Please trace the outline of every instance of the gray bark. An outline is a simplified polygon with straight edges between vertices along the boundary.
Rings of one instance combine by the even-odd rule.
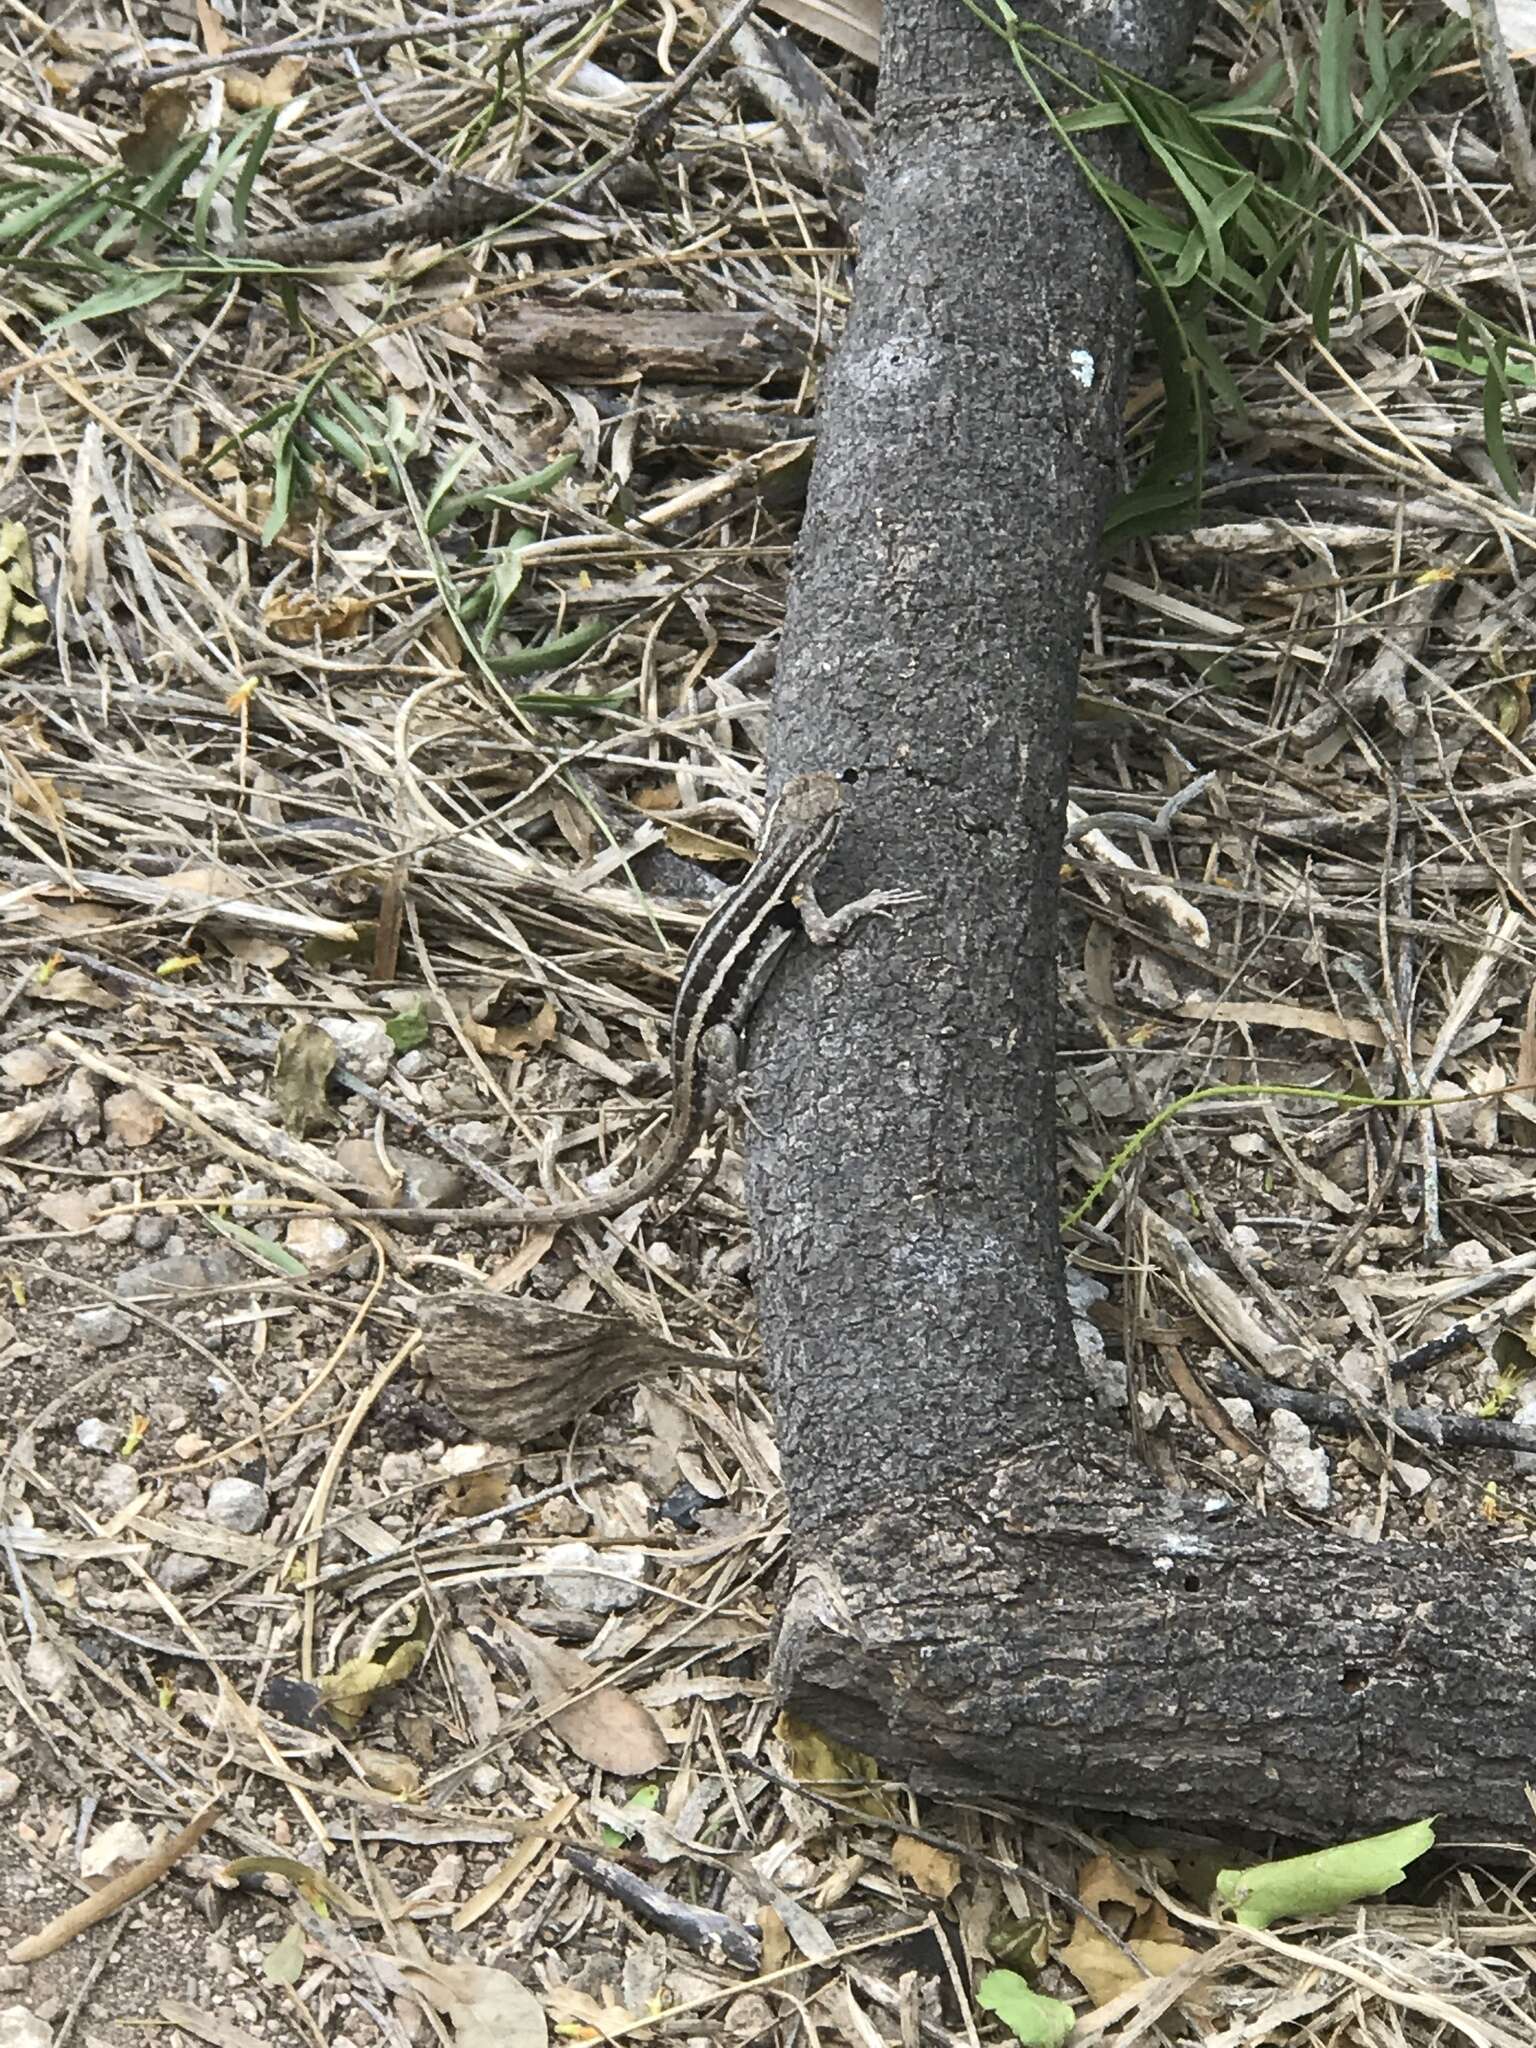
[[[822,892],[828,903],[873,886],[922,889],[924,906],[858,935],[832,957],[792,958],[754,1036],[756,1131],[750,1189],[759,1244],[758,1290],[797,1544],[798,1576],[777,1649],[778,1682],[796,1707],[890,1762],[919,1759],[972,1782],[1099,1809],[1332,1836],[1435,1810],[1478,1824],[1530,1823],[1522,1786],[1536,1748],[1536,1698],[1522,1680],[1536,1637],[1536,1601],[1523,1578],[1418,1547],[1365,1547],[1181,1498],[1156,1486],[1087,1397],[1063,1303],[1053,1127],[1056,891],[1069,728],[1100,525],[1115,486],[1134,298],[1128,253],[1066,152],[1054,143],[1002,47],[957,0],[887,0],[877,145],[850,328],[821,403],[817,461],[776,691],[777,773],[832,767],[847,778],[851,820]],[[1061,26],[1132,70],[1164,78],[1183,53],[1192,8],[1180,0],[1103,7],[1076,0]]]

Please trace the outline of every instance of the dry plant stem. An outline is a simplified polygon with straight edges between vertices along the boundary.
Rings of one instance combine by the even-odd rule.
[[[1533,147],[1529,117],[1521,102],[1495,0],[1468,0],[1467,10],[1483,79],[1500,138],[1501,147],[1513,184],[1529,210],[1536,213],[1536,151]]]
[[[222,1801],[215,1800],[204,1807],[194,1819],[136,1866],[66,1910],[33,1935],[14,1945],[7,1953],[11,1964],[28,1964],[52,1954],[85,1931],[112,1915],[163,1879],[205,1836],[222,1811]]]
[[[546,202],[518,185],[503,186],[463,175],[450,175],[411,201],[319,227],[294,230],[247,240],[236,253],[242,258],[280,265],[341,261],[410,239],[456,240],[541,210]],[[639,115],[628,137],[556,195],[567,207],[576,206],[632,156],[650,150],[671,113],[729,37],[753,12],[758,0],[737,0],[688,64]]]
[[[402,42],[444,39],[472,32],[500,27],[531,29],[583,12],[582,0],[546,0],[546,4],[507,7],[459,17],[427,18],[376,30],[357,29],[328,35],[296,37],[265,45],[245,46],[168,65],[139,69],[129,66],[101,65],[82,82],[78,92],[83,98],[109,85],[127,90],[143,90],[219,69],[255,66],[292,56],[381,50]]]

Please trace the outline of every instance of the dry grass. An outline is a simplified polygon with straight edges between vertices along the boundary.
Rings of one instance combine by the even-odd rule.
[[[466,1203],[620,1159],[659,1101],[666,1011],[705,861],[746,845],[760,794],[767,689],[824,358],[849,293],[847,191],[835,203],[722,56],[680,100],[650,162],[628,155],[638,118],[702,42],[703,18],[670,8],[546,12],[518,54],[496,28],[310,55],[262,89],[264,66],[187,75],[160,117],[90,67],[201,51],[183,16],[9,12],[0,57],[7,149],[115,175],[126,130],[151,154],[275,109],[247,194],[252,237],[392,204],[452,169],[523,184],[523,218],[495,232],[411,240],[304,273],[267,257],[241,274],[235,162],[205,210],[202,251],[107,211],[62,246],[31,238],[0,285],[10,449],[0,506],[16,603],[4,649],[4,1082],[8,1582],[0,1674],[11,1696],[16,1860],[0,1877],[12,1939],[74,1895],[77,1844],[123,1816],[177,1824],[221,1794],[219,1832],[125,1923],[84,1935],[8,1994],[114,2041],[123,2009],[308,2041],[420,2037],[407,1980],[458,1956],[505,1965],[559,2017],[615,2038],[974,2041],[968,1970],[1045,1915],[1056,1955],[1041,1979],[1114,2039],[1530,2042],[1528,1856],[1474,1844],[1418,1900],[1262,1936],[1212,1922],[1199,1854],[1082,1836],[1059,1819],[814,1796],[762,1678],[784,1547],[772,1425],[757,1388],[734,1169],[672,1213],[514,1243],[469,1230],[419,1239],[367,1221],[336,1161],[337,1137],[430,1156]],[[1149,1455],[1290,1513],[1524,1552],[1532,1495],[1503,1452],[1414,1444],[1384,1416],[1391,1405],[1505,1413],[1529,1359],[1531,984],[1526,867],[1532,514],[1507,498],[1485,448],[1480,379],[1425,354],[1455,335],[1446,289],[1514,328],[1525,322],[1530,237],[1487,146],[1474,69],[1442,75],[1354,168],[1335,215],[1360,241],[1363,296],[1320,343],[1300,306],[1229,357],[1244,398],[1196,531],[1132,547],[1113,566],[1087,652],[1063,952],[1063,1203],[1073,1205],[1159,1109],[1209,1089],[1118,1170],[1075,1233]],[[707,1362],[616,1402],[533,1455],[450,1445],[444,1416],[404,1396],[421,1297],[471,1279],[643,1323]],[[749,388],[498,370],[498,341],[533,304],[759,318],[779,365]],[[285,1135],[272,1103],[278,1034],[318,1017],[351,1025],[338,1127]],[[1224,1353],[1353,1404],[1353,1434],[1296,1443],[1218,1405]],[[348,1733],[293,1724],[305,1687],[408,1638],[428,1655]],[[661,1726],[669,1748],[639,1855],[603,1847],[598,1825],[627,1788],[593,1761]],[[581,1846],[682,1901],[704,1952],[601,1894],[560,1851]],[[550,1593],[548,1551],[578,1537],[644,1592],[607,1615]],[[1294,63],[1315,27],[1298,8],[1278,22],[1227,10],[1206,43],[1218,75],[1281,38]],[[81,324],[47,325],[104,287],[83,254],[104,239],[110,265],[169,277],[161,297]],[[527,1624],[605,1683],[575,1724],[520,1656]],[[1115,1985],[1099,1920],[1185,1949],[1177,1975]],[[219,1876],[236,1854],[322,1864],[347,1898],[324,1913],[271,1869]],[[239,1472],[264,1489],[267,1521],[246,1531],[201,1517],[210,1482]],[[1390,1361],[1477,1308],[1476,1339],[1395,1387]],[[831,100],[860,138],[870,78],[820,46]],[[169,1293],[122,1309],[123,1267],[181,1255]],[[133,1998],[91,1975],[108,1941],[151,1957]],[[575,464],[520,505],[481,495],[569,455]],[[1158,837],[1126,824],[1208,774]],[[394,1014],[430,1035],[402,1058],[378,1028]],[[1446,1105],[1362,1109],[1274,1088]],[[281,1989],[261,1969],[281,1942],[303,1970]],[[1133,409],[1139,434],[1160,402],[1149,361]],[[948,1884],[949,1957],[924,1924]],[[72,176],[55,161],[25,172],[47,194]],[[558,194],[612,151],[611,181]],[[29,612],[22,532],[48,616]]]

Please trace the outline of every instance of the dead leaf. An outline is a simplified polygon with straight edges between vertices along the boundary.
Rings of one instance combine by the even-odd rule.
[[[284,106],[290,103],[304,74],[305,64],[302,58],[292,56],[275,60],[268,71],[262,75],[239,67],[224,73],[225,95],[230,106],[238,111]]]
[[[56,1095],[26,1102],[0,1114],[0,1153],[26,1142],[53,1121],[59,1112],[60,1100]]]
[[[59,1069],[60,1061],[42,1046],[33,1045],[16,1048],[0,1056],[0,1075],[14,1087],[39,1087],[52,1079]]]
[[[619,1776],[637,1776],[658,1767],[670,1757],[670,1748],[656,1718],[632,1696],[610,1685],[591,1693],[595,1675],[581,1656],[541,1640],[519,1628],[510,1629],[513,1646],[524,1662],[533,1696],[546,1713],[550,1726],[577,1755],[598,1768]]]
[[[128,1088],[109,1095],[101,1106],[107,1138],[126,1148],[138,1148],[149,1144],[161,1133],[165,1123],[164,1112],[136,1089]]]
[[[518,1057],[549,1042],[556,1033],[559,1013],[549,999],[531,1011],[520,992],[502,989],[477,1002],[462,1022],[466,1037],[480,1052],[503,1057]],[[513,1010],[513,1016],[497,1015],[509,1009]]]
[[[205,51],[211,57],[217,58],[225,55],[231,47],[232,40],[222,20],[210,0],[195,0],[195,9]]]
[[[1084,1864],[1078,1876],[1078,1897],[1084,1905],[1104,1918],[1105,1906],[1125,1908],[1134,1916],[1124,1937],[1127,1946],[1153,1976],[1168,1976],[1191,1956],[1192,1950],[1176,1937],[1162,1910],[1112,1857],[1099,1856]],[[1078,1980],[1097,2006],[1104,2004],[1143,1981],[1143,1970],[1086,1919],[1078,1918],[1070,1941],[1057,1958]]]
[[[501,1707],[488,1663],[467,1632],[461,1628],[445,1632],[441,1646],[464,1712],[471,1739],[476,1745],[487,1744],[501,1732]]]
[[[882,1776],[876,1759],[834,1741],[810,1723],[786,1712],[780,1715],[774,1731],[787,1750],[791,1774],[799,1783],[817,1788],[844,1805],[877,1819],[899,1821],[903,1815],[897,1803],[883,1791],[859,1789]]]
[[[230,955],[248,965],[268,971],[275,971],[286,965],[291,957],[290,949],[272,940],[256,936],[234,934],[223,937],[221,942]]]
[[[665,832],[665,840],[669,851],[681,858],[712,864],[741,863],[744,857],[742,848],[737,844],[688,826],[668,825]]]
[[[354,1732],[378,1694],[405,1681],[419,1665],[427,1647],[425,1616],[409,1636],[380,1647],[378,1654],[350,1659],[320,1681],[320,1703],[327,1713],[348,1732]]]
[[[1144,1981],[1144,1972],[1088,1922],[1079,1918],[1068,1946],[1057,1952],[1057,1960],[1071,1972],[1096,2005],[1103,2005]],[[1126,1944],[1153,1977],[1168,1976],[1190,1958],[1193,1951],[1182,1943],[1139,1939],[1132,1935]]]
[[[78,1235],[93,1228],[111,1199],[109,1192],[104,1190],[83,1191],[76,1189],[67,1189],[43,1195],[37,1205],[40,1212],[59,1227],[73,1235]]]
[[[63,833],[67,818],[66,797],[79,796],[78,786],[71,785],[61,791],[53,776],[46,774],[33,774],[18,763],[12,762],[13,793],[12,800],[18,812],[37,818],[58,832]]]
[[[395,1965],[408,1986],[425,2004],[445,2017],[454,2032],[455,2048],[548,2048],[548,2022],[541,2003],[516,1979],[504,1971],[477,1964],[410,1961],[400,1957]]]
[[[372,607],[372,600],[366,597],[308,592],[291,596],[283,595],[273,600],[263,612],[264,622],[274,638],[285,644],[307,645],[317,634],[323,640],[353,637]]]
[[[422,1776],[420,1767],[413,1761],[389,1751],[364,1747],[353,1753],[367,1784],[397,1799],[408,1800],[414,1798],[421,1786]]]
[[[114,1010],[119,1007],[118,1000],[93,979],[84,969],[73,966],[64,966],[51,973],[41,972],[34,978],[30,993],[43,1000],[65,1004],[78,1004],[98,1010]]]
[[[191,93],[186,87],[168,86],[149,90],[142,96],[138,128],[123,133],[118,145],[120,157],[126,169],[135,177],[151,177],[166,165],[180,140],[192,107]]]
[[[327,1082],[338,1058],[338,1048],[331,1036],[311,1021],[302,1018],[286,1028],[280,1037],[272,1091],[285,1129],[300,1137],[329,1120],[330,1112],[326,1097]]]
[[[953,1854],[911,1837],[898,1835],[893,1844],[892,1861],[896,1871],[910,1879],[924,1896],[942,1904],[959,1883],[961,1872],[959,1861]]]

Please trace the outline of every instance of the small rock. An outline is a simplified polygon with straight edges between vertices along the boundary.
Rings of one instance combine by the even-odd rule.
[[[1410,1495],[1415,1497],[1425,1492],[1431,1484],[1432,1474],[1425,1468],[1398,1458],[1393,1461],[1394,1473]]]
[[[1256,1420],[1255,1411],[1251,1402],[1242,1397],[1219,1397],[1219,1404],[1238,1428],[1251,1435],[1256,1434]]]
[[[139,1249],[147,1251],[157,1251],[163,1248],[174,1227],[174,1219],[169,1216],[152,1213],[142,1213],[133,1219],[133,1242]]]
[[[111,1519],[136,1500],[142,1490],[138,1471],[129,1461],[119,1459],[104,1469],[92,1488],[93,1501],[104,1518]]]
[[[94,1835],[80,1855],[81,1876],[88,1879],[107,1878],[123,1870],[143,1863],[149,1857],[150,1845],[144,1830],[135,1821],[124,1819],[111,1824]]]
[[[426,1048],[418,1047],[399,1055],[394,1064],[396,1073],[404,1079],[414,1080],[430,1065],[431,1057]]]
[[[93,1235],[97,1241],[107,1244],[124,1244],[132,1240],[135,1218],[128,1214],[116,1214],[103,1219],[93,1227]]]
[[[265,1490],[254,1482],[236,1477],[218,1479],[210,1488],[204,1510],[207,1520],[239,1533],[254,1534],[264,1528],[269,1512],[269,1504]]]
[[[544,1596],[554,1604],[571,1610],[601,1615],[633,1607],[643,1598],[645,1561],[642,1551],[615,1547],[599,1552],[587,1543],[577,1542],[553,1546],[542,1558]]]
[[[29,2009],[18,2003],[0,2008],[0,2048],[50,2048],[53,2040],[53,2028]]]
[[[0,1964],[0,1992],[6,1993],[22,1991],[28,1987],[28,1970],[26,1965]]]
[[[492,1799],[501,1792],[504,1782],[502,1772],[495,1766],[485,1762],[471,1770],[469,1784],[474,1793],[483,1799]]]
[[[0,1810],[13,1804],[19,1794],[21,1782],[18,1774],[9,1768],[0,1767]]]
[[[319,1019],[320,1027],[335,1043],[341,1058],[352,1071],[367,1082],[377,1083],[387,1076],[395,1055],[395,1049],[382,1020],[376,1017],[350,1016]]]
[[[45,1637],[37,1636],[30,1645],[24,1661],[24,1674],[31,1685],[50,1699],[62,1700],[74,1689],[76,1678],[74,1665],[62,1651]]]
[[[115,1453],[120,1441],[120,1432],[102,1418],[89,1416],[77,1424],[75,1432],[76,1440],[81,1448],[94,1452]]]
[[[83,1349],[94,1351],[113,1349],[127,1343],[134,1334],[135,1320],[123,1310],[105,1306],[79,1311],[73,1319],[73,1331]]]
[[[182,1552],[169,1552],[156,1566],[153,1573],[156,1582],[166,1592],[174,1595],[192,1590],[208,1581],[212,1576],[214,1567],[211,1560]]]
[[[1314,1444],[1306,1424],[1291,1410],[1280,1407],[1269,1418],[1268,1453],[1285,1489],[1298,1505],[1316,1512],[1326,1509],[1331,1501],[1331,1485],[1326,1454]]]
[[[288,1227],[284,1236],[284,1246],[312,1269],[326,1264],[350,1250],[352,1239],[344,1226],[329,1216],[297,1217]]]
[[[379,1460],[378,1483],[382,1492],[391,1495],[407,1491],[423,1483],[428,1476],[426,1459],[419,1450],[386,1452]]]

